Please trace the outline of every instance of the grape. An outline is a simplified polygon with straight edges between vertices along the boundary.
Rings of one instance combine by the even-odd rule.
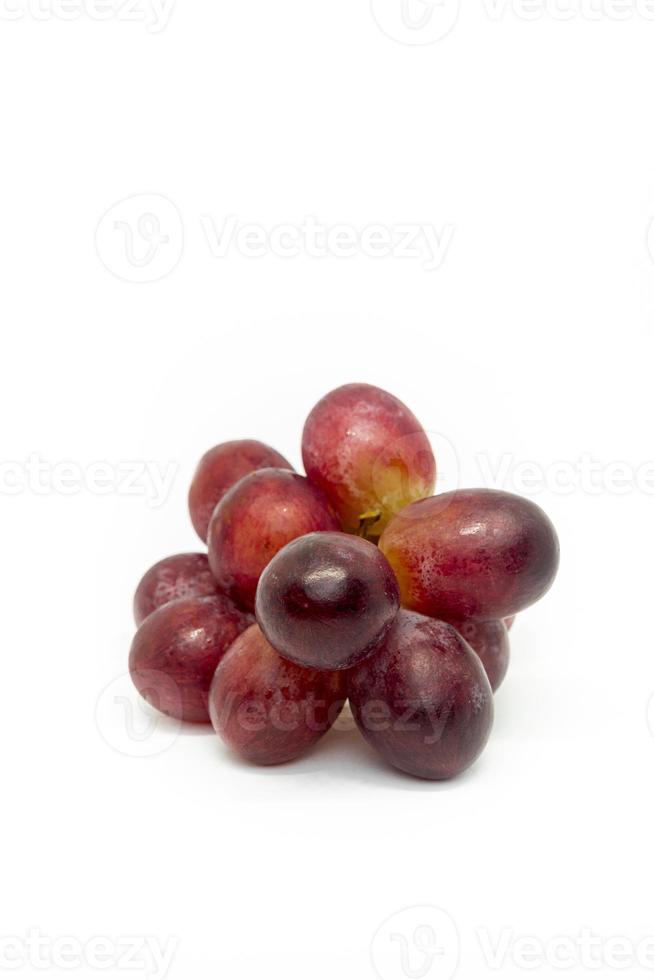
[[[266,467],[292,468],[285,458],[269,446],[255,440],[240,440],[220,444],[208,451],[199,462],[189,490],[188,501],[191,518],[194,528],[202,540],[206,542],[210,518],[217,504],[231,487],[243,477],[256,470]]]
[[[207,555],[198,553],[186,553],[171,556],[160,561],[151,567],[142,578],[137,588],[134,598],[134,616],[137,626],[153,611],[160,606],[175,599],[214,595],[219,595],[219,589],[209,567]]]
[[[207,701],[210,684],[217,665],[231,644],[253,621],[252,616],[240,610],[224,595],[175,600],[160,607],[150,614],[140,626],[133,641],[129,658],[129,669],[134,684],[143,697],[160,711],[179,719],[192,722],[208,722],[209,718]]]
[[[402,402],[387,392],[367,384],[350,384],[330,392],[314,407],[305,424],[302,441],[303,462],[309,479],[324,490],[341,519],[344,531],[355,532],[362,526],[372,539],[378,536],[392,515],[411,502],[433,493],[435,478],[435,460],[426,435],[419,422]]]
[[[480,660],[471,648],[451,625],[401,609],[379,653],[353,668],[349,673],[347,690],[356,723],[367,741],[392,765],[410,774],[427,779],[445,779],[455,776],[470,766],[479,756],[487,742],[493,722],[493,698],[489,682]]]
[[[505,677],[509,667],[510,647],[507,628],[503,620],[469,620],[462,623],[453,624],[460,634],[473,649],[480,659],[487,673],[493,692],[497,691]]]
[[[276,554],[260,577],[256,598],[257,620],[269,642],[284,657],[302,666],[331,670],[348,668],[371,654],[379,645],[388,631],[399,609],[399,591],[396,579],[387,561],[378,548],[363,539],[342,533],[321,532],[306,535],[291,542]]]
[[[226,494],[215,510],[210,523],[208,541],[210,566],[219,586],[236,601],[249,609],[253,609],[259,576],[273,556],[289,541],[313,531],[341,529],[323,493],[305,478],[289,470],[268,468],[257,471],[245,477]]]
[[[452,622],[473,618],[490,619],[509,617],[530,605],[546,594],[555,577],[559,560],[559,546],[555,530],[546,514],[531,501],[506,492],[482,489],[457,491],[440,495],[409,505],[390,522],[378,543],[398,577],[403,605],[426,615]]]
[[[262,765],[280,764],[295,759],[322,737],[338,717],[345,700],[345,674],[314,670],[296,665],[282,658],[269,644],[258,626],[254,625],[241,635],[231,647],[215,672],[209,699],[211,720],[216,730],[231,749],[252,762]]]

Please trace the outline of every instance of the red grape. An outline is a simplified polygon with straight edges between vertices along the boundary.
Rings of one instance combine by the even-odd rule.
[[[479,756],[487,742],[493,722],[493,698],[489,682],[479,658],[451,625],[401,609],[379,653],[350,670],[348,677],[348,695],[356,723],[366,739],[391,765],[415,776],[431,779],[445,779],[455,776],[470,766]]]
[[[210,518],[217,504],[231,487],[243,477],[254,471],[266,467],[275,467],[293,469],[284,457],[272,448],[256,440],[238,440],[217,445],[206,453],[199,462],[191,484],[188,497],[189,509],[193,526],[202,540],[206,542]]]
[[[175,599],[221,594],[209,566],[207,555],[198,553],[185,553],[171,556],[160,561],[151,567],[142,578],[137,588],[134,598],[134,616],[137,626],[153,611],[160,606]]]
[[[214,727],[230,748],[252,762],[262,765],[280,764],[295,759],[322,737],[335,721],[343,706],[345,697],[345,674],[314,670],[296,665],[284,659],[271,647],[258,626],[254,625],[235,641],[215,672],[209,698],[211,719]]]
[[[138,630],[133,641],[129,658],[129,669],[134,684],[144,698],[160,711],[184,721],[197,722],[209,722],[207,698],[210,684],[217,665],[231,644],[253,621],[252,616],[240,610],[225,596],[214,596],[175,600],[158,608],[147,617]]]
[[[283,656],[299,665],[326,670],[336,670],[350,667],[372,653],[379,645],[388,631],[399,609],[399,589],[392,569],[379,549],[363,539],[337,532],[323,532],[306,535],[291,542],[276,554],[260,577],[256,598],[257,619],[270,644]]]
[[[283,469],[263,469],[246,476],[226,494],[213,513],[209,528],[209,560],[212,571],[220,587],[244,607],[253,609],[259,576],[273,556],[289,541],[313,531],[340,530],[339,524],[322,492],[299,474]]]
[[[390,522],[378,543],[398,577],[403,605],[426,615],[452,622],[475,618],[488,619],[509,617],[535,602],[547,592],[555,577],[559,560],[559,547],[556,532],[548,517],[536,504],[524,498],[501,491],[479,489],[454,491],[411,504]]]
[[[454,623],[455,628],[473,649],[480,659],[487,673],[493,692],[497,691],[505,677],[509,667],[510,647],[508,633],[505,623],[501,620],[469,620],[462,623]]]
[[[324,490],[341,519],[345,531],[356,532],[362,525],[372,537],[378,536],[392,515],[408,504],[433,492],[436,471],[434,457],[427,437],[419,422],[406,406],[391,394],[368,384],[350,384],[330,392],[314,407],[305,424],[302,441],[303,462],[309,479]]]

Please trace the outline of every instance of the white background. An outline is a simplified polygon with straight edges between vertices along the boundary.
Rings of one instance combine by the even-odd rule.
[[[71,975],[56,939],[81,944],[105,936],[111,948],[102,971],[85,962],[75,976],[156,976],[145,960],[129,973],[118,955],[127,935],[175,945],[170,980],[271,978],[328,980],[482,977],[647,975],[640,940],[654,935],[651,898],[654,725],[651,609],[654,483],[651,392],[654,267],[647,238],[654,211],[654,15],[644,2],[571,0],[519,8],[469,0],[455,24],[452,2],[402,11],[401,0],[212,2],[178,0],[164,24],[153,8],[22,6],[3,0],[0,20],[2,356],[2,643],[3,843],[0,913],[3,965],[18,963],[14,976]],[[553,517],[562,538],[562,566],[555,588],[513,629],[513,668],[496,701],[496,726],[486,754],[466,776],[445,785],[416,781],[384,768],[354,732],[332,732],[312,755],[283,769],[256,771],[230,757],[210,731],[180,733],[146,715],[123,677],[132,630],[131,594],[143,570],[165,554],[198,548],[186,511],[187,484],[201,452],[226,438],[261,437],[300,466],[299,437],[307,411],[327,390],[352,379],[380,384],[408,402],[442,449],[445,486],[490,484],[530,495]],[[425,255],[377,254],[359,237],[347,258],[335,240],[321,256],[301,232],[306,217],[355,237],[375,225],[395,243],[404,226],[429,226],[448,243],[437,268],[425,268]],[[260,236],[284,224],[295,238],[295,255],[232,240],[223,255],[209,244],[230,216]],[[174,476],[163,501],[148,482],[126,492],[124,464],[147,462]],[[577,941],[584,927],[599,938],[600,971],[590,969]],[[484,939],[507,944],[498,970],[484,953]],[[616,937],[626,937],[627,969],[614,969]],[[536,940],[536,970],[525,970],[524,939]],[[38,958],[27,940],[30,928],[47,941]],[[428,953],[430,922],[442,953]],[[94,462],[108,464],[101,493]]]

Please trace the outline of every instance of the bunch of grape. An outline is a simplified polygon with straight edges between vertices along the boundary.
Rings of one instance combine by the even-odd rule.
[[[428,779],[447,779],[470,767],[486,746],[493,720],[493,694],[506,674],[509,658],[508,628],[514,615],[545,595],[558,568],[559,548],[555,529],[541,509],[526,499],[500,491],[467,489],[433,496],[437,467],[427,436],[414,415],[394,396],[373,386],[352,383],[330,393],[315,406],[305,424],[301,449],[307,476],[300,475],[273,449],[257,441],[228,442],[209,451],[199,463],[188,496],[192,522],[209,553],[180,554],[163,560],[148,571],[137,588],[134,607],[138,629],[130,651],[129,670],[138,691],[160,711],[187,722],[210,722],[228,745],[247,760],[266,766],[296,759],[330,729],[348,699],[359,731],[387,762],[408,773]]]

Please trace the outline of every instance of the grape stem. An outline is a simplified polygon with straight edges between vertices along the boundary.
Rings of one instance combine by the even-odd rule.
[[[361,537],[376,544],[380,535],[371,533],[373,526],[379,521],[381,514],[380,509],[367,511],[359,516],[359,525],[356,533]]]

